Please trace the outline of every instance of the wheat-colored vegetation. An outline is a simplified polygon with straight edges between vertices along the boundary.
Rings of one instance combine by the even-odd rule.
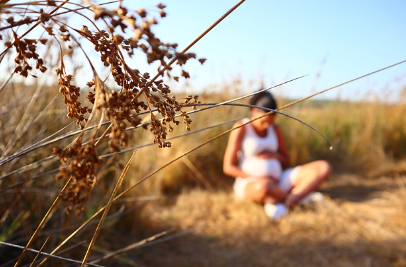
[[[2,64],[9,63],[14,75],[9,81],[5,78],[0,93],[0,266],[24,265],[67,266],[87,263],[108,266],[308,266],[331,264],[335,266],[406,266],[405,238],[406,180],[406,139],[404,98],[392,103],[378,100],[372,102],[326,101],[307,101],[282,110],[312,125],[332,141],[334,149],[316,132],[297,121],[278,115],[295,165],[322,158],[333,164],[334,175],[321,189],[328,199],[317,206],[298,207],[287,217],[276,223],[270,222],[259,205],[235,201],[230,191],[233,180],[222,173],[222,159],[228,135],[222,135],[189,154],[184,153],[231,128],[233,121],[250,115],[247,107],[221,106],[214,109],[188,114],[198,102],[219,103],[243,94],[232,89],[239,84],[221,85],[221,93],[204,92],[197,98],[183,94],[171,97],[169,88],[158,75],[153,78],[127,65],[126,60],[134,52],[144,53],[148,62],[154,62],[174,80],[190,76],[183,66],[195,54],[177,50],[175,44],[165,44],[154,35],[151,28],[156,22],[145,9],[138,9],[133,15],[118,2],[118,8],[109,10],[87,1],[89,27],[74,30],[66,21],[65,12],[77,15],[84,7],[64,1],[40,1],[24,6],[1,1],[3,51]],[[79,70],[71,56],[84,48],[84,41],[92,43],[116,84],[111,89],[92,67],[92,77],[82,89],[75,85],[74,72],[70,76],[68,64]],[[56,70],[56,77],[19,83],[15,76],[36,76]],[[165,18],[164,5],[160,4],[154,12]],[[29,30],[33,25],[47,32],[38,39],[38,31]],[[95,28],[94,21],[102,22],[106,30]],[[132,28],[128,37],[118,28]],[[52,49],[59,51],[57,61],[51,54]],[[290,99],[279,98],[279,104],[290,103]],[[179,69],[171,69],[170,65],[178,61]],[[17,35],[17,27],[23,27],[24,34]],[[42,43],[47,43],[51,49],[40,49]],[[34,250],[22,253],[24,246]],[[48,257],[51,253],[63,258]]]
[[[331,139],[335,149],[329,151],[329,144],[315,132],[298,122],[278,115],[279,122],[283,127],[294,165],[320,158],[328,159],[334,167],[335,175],[321,188],[328,200],[319,206],[295,209],[289,216],[278,223],[271,223],[259,205],[235,201],[230,192],[233,179],[223,175],[221,168],[227,136],[220,138],[165,168],[117,200],[94,248],[97,258],[164,231],[175,230],[166,235],[175,237],[159,244],[153,243],[165,237],[157,238],[147,247],[120,254],[101,263],[109,266],[117,264],[139,266],[188,265],[207,266],[269,266],[271,261],[273,266],[314,266],[334,262],[336,266],[404,266],[404,222],[406,182],[404,178],[406,171],[404,148],[393,144],[405,142],[403,107],[400,102],[391,104],[376,102],[372,103],[329,101],[313,101],[300,105],[284,111],[312,124]],[[40,176],[57,166],[55,160],[49,160],[2,179],[2,241],[23,245],[60,190],[61,184],[54,179],[52,174]],[[84,214],[80,216],[66,215],[63,204],[58,207],[33,247],[39,249],[50,235],[50,239],[45,246],[50,252],[55,245],[105,204],[114,183],[115,164],[109,158],[99,174],[101,178],[92,193]],[[172,140],[173,148],[163,150],[153,145],[138,149],[123,184],[127,189],[148,174],[194,146],[230,128],[232,123],[224,125]],[[17,139],[21,145],[51,134],[70,122],[59,115],[62,108],[57,100],[46,106],[53,98],[52,87],[43,87],[41,100],[31,110],[27,121],[34,121],[42,111],[42,116]],[[28,93],[38,89],[9,83],[4,92],[15,92],[15,101],[3,102],[2,125],[4,140],[13,140],[13,131],[31,102]],[[191,116],[193,120],[192,131],[249,115],[249,109],[241,107],[219,107],[216,112],[201,112]],[[61,255],[79,260],[96,224],[90,224],[66,245],[70,250]],[[53,145],[48,145],[19,158],[19,163],[2,170],[3,175],[22,165],[27,166],[51,155]],[[135,147],[154,141],[147,132],[141,129],[136,132],[130,146]],[[13,260],[21,251],[2,246],[2,261]],[[233,96],[211,94],[200,95],[205,102],[220,102]],[[175,129],[171,136],[188,133],[180,129]],[[74,136],[58,142],[69,142]],[[131,152],[120,155],[127,159]],[[29,254],[27,258],[32,260],[35,254]],[[57,260],[52,259],[49,264],[56,264]],[[101,154],[109,152],[107,147]],[[52,123],[43,125],[44,120]],[[281,98],[281,103],[289,101]]]

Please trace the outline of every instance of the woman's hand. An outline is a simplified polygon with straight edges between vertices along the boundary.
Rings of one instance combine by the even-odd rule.
[[[278,184],[278,180],[279,181],[276,177],[269,175],[263,175],[265,176],[260,176],[257,178],[265,179],[271,181],[276,184]]]
[[[266,151],[263,151],[257,154],[256,157],[263,159],[272,159],[274,158],[280,160],[280,156],[278,152],[273,152],[265,150]]]

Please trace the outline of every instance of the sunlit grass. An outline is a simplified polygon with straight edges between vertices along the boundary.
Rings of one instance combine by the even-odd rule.
[[[162,227],[187,229],[206,219],[206,224],[212,225],[197,233],[206,237],[210,244],[226,243],[228,248],[235,241],[235,249],[240,249],[249,238],[254,238],[254,234],[243,231],[237,236],[233,235],[229,223],[239,227],[254,225],[264,230],[269,227],[269,223],[260,206],[247,203],[235,203],[230,192],[233,179],[222,174],[222,160],[227,140],[224,135],[154,175],[126,194],[120,202],[111,206],[112,215],[106,218],[108,232],[120,232],[123,227],[137,236],[144,237],[155,234],[157,229],[166,230]],[[335,167],[336,172],[327,188],[335,186],[338,173],[354,171],[364,171],[372,177],[397,174],[402,175],[405,171],[398,162],[405,158],[405,129],[404,108],[400,98],[399,103],[390,104],[378,102],[371,103],[331,101],[309,102],[289,108],[283,111],[312,125],[328,137],[334,145],[333,151],[329,149],[329,144],[318,134],[299,122],[278,115],[277,122],[282,126],[294,165],[321,158],[326,159]],[[23,240],[32,232],[58,192],[61,185],[50,174],[36,179],[31,178],[58,167],[50,161],[29,170],[1,179],[2,199],[1,237],[3,241],[13,241]],[[49,135],[67,125],[67,120],[58,119],[57,111],[61,109],[57,101],[47,105],[54,97],[47,88],[41,88],[42,96],[24,117],[29,102],[24,96],[37,88],[24,88],[11,84],[6,90],[14,90],[15,96],[12,101],[1,100],[4,107],[14,107],[1,114],[3,152],[7,149],[12,153]],[[233,122],[172,141],[172,148],[160,149],[155,145],[139,149],[123,183],[122,190],[128,188],[147,175],[189,149],[232,127]],[[105,165],[100,171],[100,179],[87,205],[85,214],[78,218],[64,215],[64,205],[58,205],[54,217],[47,224],[48,229],[54,229],[60,239],[66,237],[72,224],[77,226],[107,203],[108,193],[114,183],[114,173],[121,169],[113,157],[106,161]],[[295,239],[292,228],[299,232],[298,224],[316,228],[315,220],[322,220],[322,228],[327,231],[327,225],[340,225],[349,221],[348,216],[336,222],[330,221],[332,209],[337,214],[348,208],[354,208],[353,214],[359,213],[357,206],[340,206],[333,198],[328,209],[318,208],[316,212],[296,211],[277,228],[288,233],[289,238]],[[202,112],[192,115],[191,131],[227,121],[250,116],[248,108],[228,106]],[[52,144],[29,153],[15,161],[10,162],[0,171],[3,175],[17,168],[42,159],[52,154]],[[139,146],[153,141],[147,130],[135,129],[129,147]],[[213,94],[203,94],[201,102],[218,102],[233,98],[235,95]],[[399,191],[389,198],[398,200],[382,204],[392,206],[397,210],[404,207]],[[396,225],[386,223],[383,231],[394,231],[403,225],[399,219],[393,219]],[[81,242],[80,237],[91,238],[92,230],[83,233],[70,241],[70,245]],[[24,131],[17,140],[13,134],[19,123]],[[51,127],[43,127],[42,120],[36,120],[40,113],[43,119],[52,121]],[[176,128],[170,137],[186,133],[186,129]],[[70,253],[75,255],[84,251],[84,247],[75,247]],[[367,202],[360,210],[369,209],[376,202]],[[103,230],[99,237],[101,241],[109,239]],[[196,187],[201,188],[197,193],[184,193]],[[353,184],[346,185],[344,191],[352,192]],[[73,136],[58,142],[58,144],[69,143]],[[41,234],[38,241],[38,247],[45,240]],[[303,240],[308,237],[299,235],[296,242]],[[365,246],[365,250],[376,250],[374,246]],[[101,154],[108,152],[107,148],[100,147]],[[123,162],[129,157],[130,151],[123,156]],[[224,227],[216,227],[217,223],[222,224],[224,219]],[[272,228],[268,234],[273,235],[276,230]],[[155,206],[156,212],[150,210],[150,205]],[[13,190],[5,188],[18,184]],[[280,104],[290,102],[282,98]],[[288,255],[287,251],[280,251],[284,256]],[[378,242],[367,237],[368,242]],[[388,181],[394,182],[393,178],[387,177]],[[389,251],[383,258],[390,257]],[[12,148],[6,144],[15,144]],[[319,243],[325,241],[317,239]]]

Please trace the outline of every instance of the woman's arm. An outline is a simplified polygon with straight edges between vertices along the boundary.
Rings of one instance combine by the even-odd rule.
[[[223,163],[223,172],[227,175],[234,177],[250,177],[238,167],[238,153],[241,149],[241,145],[243,138],[245,134],[245,127],[241,127],[231,132],[229,137],[228,142],[225,153]],[[233,127],[241,126],[241,122],[236,122]]]
[[[274,128],[277,135],[278,141],[278,151],[276,157],[284,168],[288,168],[290,165],[290,159],[288,151],[282,132],[281,128],[277,125],[274,125]]]

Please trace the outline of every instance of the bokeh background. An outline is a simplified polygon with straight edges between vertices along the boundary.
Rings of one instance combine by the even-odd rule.
[[[401,64],[282,110],[316,128],[330,140],[331,144],[316,132],[299,122],[277,114],[277,121],[283,129],[293,166],[318,159],[329,160],[335,173],[320,189],[327,199],[318,205],[297,208],[279,222],[270,222],[259,205],[235,201],[231,191],[233,179],[222,174],[222,160],[228,136],[218,138],[166,167],[137,186],[114,203],[92,252],[90,260],[96,260],[112,252],[115,256],[97,263],[106,266],[406,266],[405,232],[406,188],[405,65]],[[207,59],[206,64],[193,63],[188,66],[192,78],[178,82],[167,81],[177,96],[198,95],[202,103],[218,103],[236,98],[265,87],[271,87],[302,75],[308,76],[272,89],[280,106],[392,64],[405,60],[404,9],[406,4],[402,1],[281,2],[248,0],[190,50]],[[65,147],[75,138],[79,128],[66,117],[66,110],[54,79],[50,74],[22,79],[14,74],[13,54],[6,54],[1,62],[3,87],[0,92],[0,152],[3,159],[45,138],[55,141],[16,158],[0,167],[0,241],[24,246],[62,187],[64,182],[55,180],[54,172],[61,165],[53,153],[54,146]],[[176,138],[189,132],[182,126],[171,132],[172,147],[163,149],[154,145],[150,131],[141,128],[133,130],[128,152],[107,158],[99,172],[99,179],[81,216],[65,214],[66,204],[60,202],[32,247],[48,253],[81,224],[107,203],[111,191],[133,150],[137,150],[120,190],[125,190],[173,159],[231,128],[234,121],[250,115],[248,107],[223,106],[192,114],[191,134]],[[165,3],[167,14],[154,29],[162,40],[185,46],[237,2],[229,0],[196,2],[171,0]],[[59,255],[76,260],[82,259],[96,226],[96,220],[73,238]],[[85,81],[90,72],[81,51],[74,50],[66,64],[72,70],[77,84],[86,92]],[[22,250],[0,244],[0,266],[13,266]],[[148,66],[141,54],[137,54],[127,62],[140,70],[155,73],[156,66]],[[130,8],[143,8],[156,13],[155,1],[122,2]],[[50,47],[46,54],[50,70],[58,66],[54,48]],[[46,266],[72,266],[67,261],[50,259]],[[93,56],[95,65],[102,75],[108,76],[97,58]],[[67,18],[70,24],[80,28],[84,20]],[[107,143],[98,148],[100,156],[109,153]],[[24,264],[34,262],[36,253],[27,254]],[[83,44],[85,49],[92,49],[91,45]],[[237,102],[248,103],[247,98]],[[90,50],[89,56],[97,55]]]

